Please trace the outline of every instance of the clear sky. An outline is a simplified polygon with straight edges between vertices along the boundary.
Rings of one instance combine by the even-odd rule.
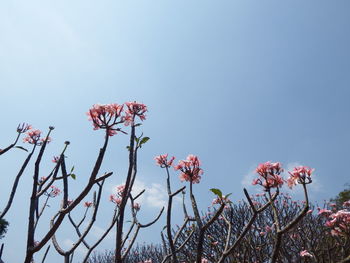
[[[320,201],[333,197],[350,182],[347,167],[350,162],[349,88],[350,78],[350,34],[349,1],[303,0],[284,1],[278,0],[215,0],[90,1],[24,1],[14,0],[0,2],[0,76],[2,133],[0,149],[14,140],[17,123],[26,122],[43,131],[50,125],[56,126],[42,170],[47,172],[52,167],[51,158],[61,150],[65,140],[72,141],[67,153],[69,166],[75,165],[78,178],[72,185],[74,195],[85,182],[103,140],[102,131],[94,131],[85,114],[94,103],[120,103],[137,100],[149,106],[148,118],[139,130],[151,138],[140,154],[140,163],[137,187],[147,189],[142,205],[142,212],[146,220],[156,214],[166,197],[164,172],[155,166],[153,157],[166,152],[182,160],[190,153],[199,155],[205,172],[201,184],[194,187],[203,211],[210,203],[213,197],[208,189],[214,187],[233,193],[232,200],[242,199],[242,188],[247,187],[252,192],[257,191],[249,185],[256,165],[266,161],[280,161],[287,169],[298,163],[315,168],[314,184],[310,187],[311,200]],[[6,217],[12,223],[4,240],[6,244],[3,257],[6,262],[19,262],[23,261],[30,179],[33,171],[29,168],[20,184],[13,208]],[[127,152],[127,135],[116,135],[112,139],[103,170],[116,173],[107,183],[104,195],[105,201],[94,234],[107,225],[113,206],[106,201],[113,187],[125,179]],[[15,150],[0,159],[0,211],[15,176],[25,156],[25,152]],[[140,241],[159,241],[158,233],[165,220],[163,216],[159,225],[140,234]],[[66,227],[58,234],[61,241],[68,244],[74,238]],[[111,236],[100,248],[113,248],[113,240]],[[180,187],[177,174],[173,172],[174,187]],[[60,258],[51,250],[49,257],[59,263]],[[50,216],[56,210],[54,203],[46,212]],[[48,229],[47,219],[43,219],[41,229]],[[296,199],[301,197],[297,190]]]

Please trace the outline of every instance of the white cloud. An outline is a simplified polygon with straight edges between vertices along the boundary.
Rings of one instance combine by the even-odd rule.
[[[137,200],[137,202],[141,204],[143,206],[145,206],[153,208],[161,208],[166,206],[168,196],[164,186],[160,185],[161,184],[153,183],[147,184],[147,183],[140,180],[135,180],[134,187],[133,185],[132,195],[135,196],[141,192],[142,190],[146,190],[145,191]],[[116,192],[116,186],[113,186],[112,191],[113,194],[117,193]]]

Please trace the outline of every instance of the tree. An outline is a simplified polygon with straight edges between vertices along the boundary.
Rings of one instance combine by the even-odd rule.
[[[7,232],[7,228],[9,224],[5,219],[0,219],[0,239],[4,237],[5,233]]]
[[[340,192],[339,193],[335,198],[331,199],[332,202],[335,202],[338,208],[343,206],[343,203],[350,200],[350,184],[345,184],[345,185],[347,188]]]

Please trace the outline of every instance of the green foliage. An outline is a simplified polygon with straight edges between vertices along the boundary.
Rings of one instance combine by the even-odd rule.
[[[338,208],[342,207],[342,204],[346,201],[350,200],[350,185],[348,184],[346,184],[347,188],[342,191],[333,199],[330,200],[333,202],[335,202]]]
[[[0,219],[0,239],[4,237],[5,233],[7,232],[7,228],[9,224],[5,219]]]

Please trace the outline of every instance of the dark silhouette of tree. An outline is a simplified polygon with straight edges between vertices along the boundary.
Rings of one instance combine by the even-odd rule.
[[[5,233],[7,232],[7,228],[9,224],[5,219],[0,219],[0,239],[4,237]]]

